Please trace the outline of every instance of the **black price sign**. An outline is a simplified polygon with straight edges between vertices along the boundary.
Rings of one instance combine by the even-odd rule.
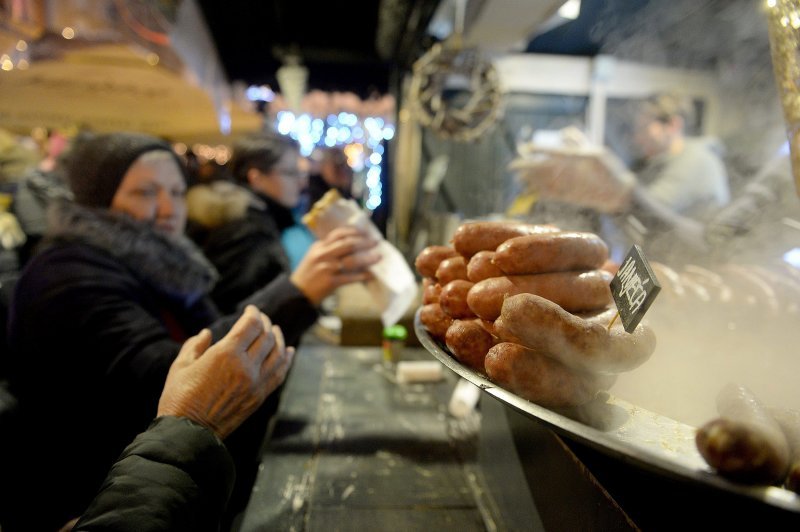
[[[634,245],[628,253],[619,270],[610,283],[611,291],[620,315],[625,331],[631,333],[639,323],[661,289],[661,287],[642,250],[638,245]]]

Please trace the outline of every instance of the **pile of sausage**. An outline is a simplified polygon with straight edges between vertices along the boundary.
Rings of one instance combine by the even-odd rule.
[[[720,474],[734,481],[751,484],[782,484],[793,491],[800,493],[800,412],[788,409],[768,408],[745,386],[730,384],[721,391],[717,399],[717,407],[720,417],[709,422],[698,429],[696,436],[696,446],[706,462]]]
[[[594,234],[562,231],[553,226],[506,222],[469,222],[461,225],[454,234],[452,246],[429,246],[416,257],[415,265],[423,280],[423,306],[420,312],[420,320],[432,337],[442,342],[459,362],[483,374],[500,386],[524,398],[546,407],[578,406],[592,400],[600,390],[606,390],[613,384],[616,374],[633,369],[647,360],[655,348],[655,336],[650,328],[641,323],[630,335],[619,325],[608,327],[615,314],[609,284],[614,275],[607,269],[608,251],[606,244]]]

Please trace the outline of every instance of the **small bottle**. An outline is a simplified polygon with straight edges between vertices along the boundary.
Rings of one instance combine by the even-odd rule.
[[[384,366],[394,367],[400,358],[401,352],[407,338],[407,329],[402,325],[397,324],[384,328],[382,345]]]

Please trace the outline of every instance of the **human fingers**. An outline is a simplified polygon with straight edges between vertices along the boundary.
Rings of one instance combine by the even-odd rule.
[[[203,328],[198,334],[191,337],[184,342],[174,362],[180,365],[187,364],[197,359],[211,346],[212,340],[211,330]]]
[[[366,229],[350,225],[334,228],[322,241],[328,240],[335,241],[344,238],[355,236],[370,237],[370,233]]]
[[[271,331],[275,341],[274,345],[268,356],[263,361],[261,367],[261,376],[267,378],[268,382],[274,382],[275,388],[283,381],[288,370],[289,364],[293,356],[294,349],[286,347],[284,336],[279,326],[273,325]]]
[[[350,272],[358,272],[364,270],[377,263],[382,259],[382,254],[375,252],[357,252],[343,257],[339,262],[339,273]]]
[[[339,260],[351,254],[369,250],[375,247],[379,243],[375,240],[361,235],[353,235],[332,241],[320,242],[320,245],[316,252],[315,256],[317,261],[322,261]]]
[[[367,269],[362,271],[350,272],[343,272],[338,274],[332,279],[333,287],[334,289],[339,287],[345,285],[357,282],[364,282],[373,279],[373,275]]]
[[[264,326],[261,320],[261,312],[253,305],[248,305],[240,318],[235,323],[231,329],[226,335],[221,342],[231,342],[233,350],[240,351],[246,351],[250,346],[264,331]]]
[[[362,239],[373,242],[377,242],[380,238],[380,235],[373,230],[371,231],[365,228],[350,225],[346,226],[337,227],[319,241],[323,243],[334,242],[339,242],[344,239]]]
[[[362,253],[350,255],[342,259],[334,259],[322,262],[318,264],[315,270],[315,277],[325,285],[329,287],[326,292],[346,284],[368,280],[372,278],[368,268],[382,260],[382,256],[377,253]]]
[[[260,318],[263,328],[262,332],[245,351],[255,364],[254,368],[260,368],[264,360],[272,350],[276,343],[275,337],[271,330],[273,326],[269,318],[264,314],[260,312]]]

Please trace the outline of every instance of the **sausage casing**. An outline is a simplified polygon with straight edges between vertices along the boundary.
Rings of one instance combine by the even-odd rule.
[[[467,296],[474,283],[464,280],[457,279],[449,283],[442,288],[439,300],[439,304],[443,312],[453,318],[463,319],[464,318],[474,318],[475,315],[467,304]]]
[[[452,257],[458,254],[452,247],[448,246],[433,245],[425,248],[418,254],[415,260],[415,267],[419,274],[423,277],[435,278],[436,270],[441,262],[447,258]]]
[[[490,221],[486,222],[469,222],[461,224],[454,233],[453,240],[453,246],[458,253],[468,258],[480,251],[488,250],[493,251],[501,244],[510,238],[537,233],[546,233],[559,231],[556,227],[549,225],[539,225],[508,221]]]
[[[467,280],[467,269],[465,257],[460,256],[454,256],[445,259],[441,262],[436,270],[435,275],[438,282],[443,286],[454,280]]]
[[[560,232],[549,234],[533,234],[509,239],[497,248],[493,263],[506,274],[512,275],[579,270],[590,270],[600,268],[608,258],[608,248],[604,241],[592,233],[570,232]]]
[[[441,285],[435,282],[423,283],[423,294],[422,301],[423,305],[434,303],[439,303],[441,293],[442,289]],[[430,281],[427,277],[424,281]]]
[[[786,408],[772,408],[768,410],[780,427],[786,438],[789,446],[790,454],[790,462],[789,469],[784,482],[786,488],[800,494],[800,411]]]
[[[484,329],[479,320],[455,320],[446,332],[445,342],[449,350],[457,360],[466,366],[485,374],[484,361],[486,354],[495,342],[493,336]]]
[[[430,335],[440,340],[444,340],[447,331],[454,319],[443,312],[438,303],[432,303],[423,306],[420,311],[420,320],[423,325]]]
[[[505,274],[493,263],[495,252],[491,251],[480,251],[471,257],[467,265],[467,279],[473,282],[478,282],[488,278],[501,276]]]
[[[499,316],[504,299],[510,296],[524,293],[535,294],[554,302],[569,312],[576,312],[596,310],[607,307],[612,299],[609,284],[613,276],[604,270],[592,270],[584,272],[558,272],[527,275],[517,275],[492,278],[476,283],[468,295],[468,304],[476,315],[487,320],[494,320]]]
[[[740,385],[729,384],[722,389],[717,398],[717,407],[720,417],[705,424],[697,431],[695,440],[698,450],[709,465],[722,475],[740,482],[753,483],[772,483],[784,479],[789,463],[790,454],[787,440],[776,421],[750,390]]]
[[[619,322],[609,330],[605,324],[598,323],[595,319],[585,320],[568,312],[555,303],[537,295],[525,293],[509,297],[503,302],[501,315],[503,328],[510,335],[519,339],[522,345],[553,357],[571,368],[597,373],[618,373],[634,369],[646,361],[655,350],[656,340],[652,331],[645,323],[640,323],[632,333],[625,332]],[[495,328],[502,336],[496,321]]]
[[[571,369],[552,358],[514,343],[502,342],[489,349],[484,362],[488,378],[506,389],[530,401],[549,408],[577,406],[590,402],[600,390],[607,390],[613,383],[616,377],[605,375],[595,375]]]

